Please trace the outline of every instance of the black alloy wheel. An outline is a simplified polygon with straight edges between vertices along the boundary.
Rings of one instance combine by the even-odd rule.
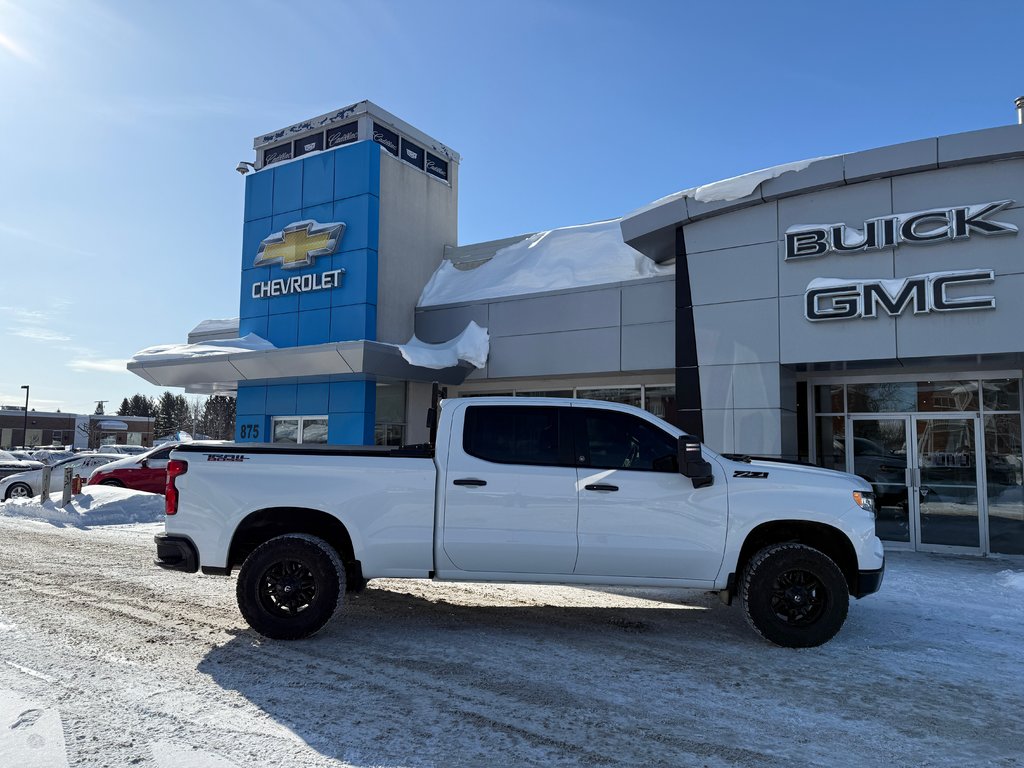
[[[315,599],[317,594],[316,580],[311,570],[302,561],[291,559],[274,562],[262,575],[259,586],[259,598],[264,608],[269,612],[277,616],[288,617],[294,616],[308,608]]]
[[[322,629],[342,606],[346,583],[345,568],[333,547],[322,539],[308,534],[287,534],[270,539],[254,549],[245,560],[240,569],[236,589],[237,601],[243,617],[254,630],[263,636],[275,639],[290,640],[307,637]]]
[[[792,626],[804,626],[812,624],[819,619],[827,608],[828,594],[822,583],[813,573],[803,570],[791,570],[783,573],[774,581],[771,603],[777,617]]]
[[[747,621],[763,638],[778,645],[793,648],[818,646],[828,641],[837,634],[846,619],[849,603],[849,587],[841,570],[831,558],[811,546],[795,543],[769,545],[756,553],[747,564],[740,585],[740,598]]]

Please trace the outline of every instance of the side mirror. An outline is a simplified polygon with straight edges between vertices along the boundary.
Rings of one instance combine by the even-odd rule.
[[[142,459],[140,463],[141,468],[148,468],[149,463],[149,459]]]
[[[714,478],[711,464],[702,458],[701,443],[693,436],[684,434],[678,438],[678,461],[681,475],[690,478],[695,489],[713,485]]]

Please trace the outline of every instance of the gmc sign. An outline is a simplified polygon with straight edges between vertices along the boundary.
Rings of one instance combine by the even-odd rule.
[[[947,292],[949,288],[976,283],[990,283],[994,281],[994,272],[990,270],[971,270],[930,273],[899,279],[869,280],[815,279],[808,285],[805,295],[805,318],[810,321],[824,321],[877,316],[879,308],[891,316],[899,315],[912,305],[914,314],[970,310],[995,309],[995,296],[972,296],[950,297]]]

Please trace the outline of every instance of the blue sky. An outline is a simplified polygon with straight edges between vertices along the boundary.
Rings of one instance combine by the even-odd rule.
[[[461,153],[459,242],[466,243],[617,216],[680,189],[784,162],[1015,122],[1013,98],[1024,93],[1019,36],[1024,11],[1019,3],[606,2],[602,0],[478,0],[299,2],[0,0],[0,404],[23,403],[22,383],[32,385],[32,408],[91,412],[95,399],[111,400],[108,410],[133,392],[159,393],[123,368],[125,359],[148,345],[183,341],[188,330],[205,318],[236,316],[244,182],[233,169],[240,159],[252,160],[253,136],[368,98]]]

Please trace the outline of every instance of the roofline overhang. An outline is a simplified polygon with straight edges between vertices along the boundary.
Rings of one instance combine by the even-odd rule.
[[[669,195],[623,216],[620,224],[624,242],[659,263],[676,257],[676,229],[690,223],[776,200],[872,180],[938,169],[1024,157],[1024,126],[1015,124],[913,141],[818,159],[799,170],[791,170],[761,181],[750,194],[736,199],[700,201],[695,198],[696,188]]]
[[[238,382],[317,377],[333,381],[374,377],[455,385],[461,384],[475,368],[467,362],[441,369],[432,369],[413,365],[407,362],[396,345],[361,340],[297,347],[221,354],[190,358],[163,360],[134,360],[127,363],[128,370],[157,386],[184,387],[190,391],[224,392],[236,388]]]

